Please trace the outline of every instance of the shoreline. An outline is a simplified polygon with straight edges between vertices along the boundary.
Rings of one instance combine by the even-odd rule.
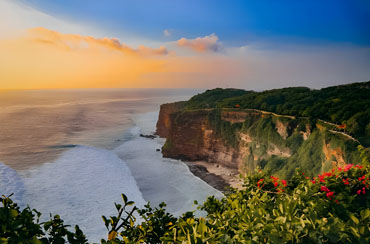
[[[187,165],[189,169],[193,174],[201,179],[214,188],[224,193],[230,192],[230,188],[242,189],[243,181],[239,176],[239,172],[235,169],[230,168],[222,166],[221,165],[204,161],[182,161]]]

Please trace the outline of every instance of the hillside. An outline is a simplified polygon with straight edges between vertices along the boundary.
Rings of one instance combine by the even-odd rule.
[[[188,101],[162,105],[157,126],[157,133],[167,139],[163,149],[163,155],[167,157],[191,160],[203,160],[239,170],[240,173],[247,174],[257,168],[261,168],[284,177],[289,177],[294,173],[295,168],[299,167],[313,175],[347,163],[351,163],[359,160],[358,145],[368,146],[370,134],[370,82],[325,88],[320,90],[312,90],[303,87],[278,89],[261,92],[246,91],[235,89],[219,89],[209,90],[193,97]]]

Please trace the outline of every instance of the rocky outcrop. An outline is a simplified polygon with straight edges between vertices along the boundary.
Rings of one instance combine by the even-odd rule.
[[[171,122],[170,115],[177,112],[181,111],[181,110],[184,106],[184,102],[174,102],[176,103],[172,103],[162,104],[160,107],[160,111],[158,120],[156,126],[156,134],[162,137],[167,137],[171,126]]]
[[[304,161],[303,165],[296,165],[310,170],[315,168],[316,174],[334,163],[343,164],[344,160],[355,157],[347,155],[352,149],[338,147],[334,149],[327,143],[346,140],[342,138],[336,138],[337,135],[330,135],[330,140],[326,140],[328,131],[313,128],[308,118],[301,119],[290,116],[283,116],[256,110],[220,109],[186,110],[183,103],[162,104],[160,111],[156,134],[167,139],[162,149],[163,156],[167,157],[192,161],[202,160],[239,170],[243,175],[254,171],[257,167],[264,168],[285,175],[291,175],[294,171],[297,160]],[[314,143],[319,138],[324,141],[323,147],[316,149],[322,143]],[[351,144],[352,148],[356,148],[356,144]]]

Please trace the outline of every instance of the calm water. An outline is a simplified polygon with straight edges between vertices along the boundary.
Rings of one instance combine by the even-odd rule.
[[[141,207],[149,200],[154,206],[162,201],[167,201],[169,211],[177,215],[184,211],[194,209],[193,200],[204,201],[208,195],[222,196],[219,192],[192,175],[183,163],[176,160],[165,159],[155,150],[163,145],[163,139],[158,138],[154,140],[140,137],[140,133],[148,134],[154,132],[160,103],[184,100],[199,92],[194,90],[136,90],[118,89],[112,90],[89,90],[5,91],[0,91],[0,163],[0,194],[16,193],[13,198],[23,206],[27,204],[41,211],[47,217],[49,213],[60,214],[67,224],[80,224],[90,240],[97,241],[107,233],[101,219],[101,214],[108,215],[115,213],[113,202],[120,202],[120,193],[124,193]]]
[[[82,90],[42,91],[20,91],[0,92],[0,160],[14,169],[22,169],[55,159],[64,150],[75,145],[84,145],[112,149],[120,143],[126,130],[134,125],[131,115],[158,110],[161,103],[186,99],[196,91],[188,90],[122,90]]]

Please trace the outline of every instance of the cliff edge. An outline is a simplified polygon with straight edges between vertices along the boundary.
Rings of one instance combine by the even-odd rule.
[[[347,134],[336,131],[326,122],[311,118],[288,115],[282,115],[272,112],[257,109],[243,108],[237,106],[233,108],[206,108],[192,109],[184,102],[161,104],[156,134],[167,139],[161,151],[164,157],[193,161],[201,160],[220,165],[237,170],[244,175],[252,173],[258,168],[266,170],[283,177],[290,177],[298,167],[307,172],[316,175],[333,167],[341,166],[348,163],[360,163],[357,147],[359,142]]]

